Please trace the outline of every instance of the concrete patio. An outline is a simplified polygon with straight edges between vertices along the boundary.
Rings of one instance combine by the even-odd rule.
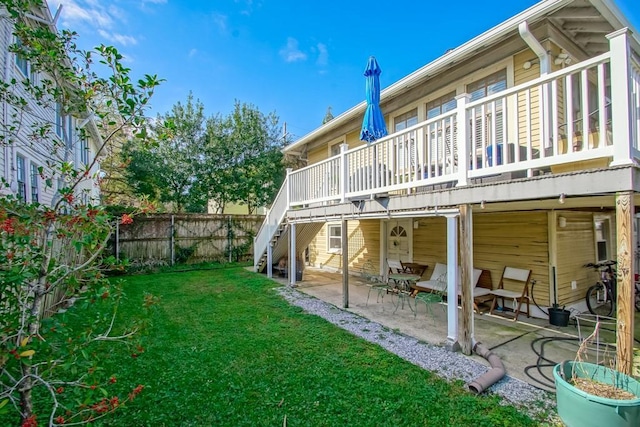
[[[479,306],[483,314],[474,314],[475,334],[476,340],[482,343],[500,357],[509,375],[544,389],[552,387],[552,366],[564,360],[574,360],[579,344],[579,331],[584,336],[592,332],[594,324],[581,322],[580,329],[572,318],[567,327],[551,326],[547,319],[528,318],[522,314],[517,321],[501,316],[488,314],[488,306]],[[406,304],[397,308],[397,297],[390,294],[383,297],[382,301],[377,301],[377,291],[373,289],[367,305],[367,298],[370,288],[364,280],[357,276],[349,276],[349,306],[346,310],[381,324],[386,327],[395,331],[432,344],[442,344],[446,342],[447,326],[446,304],[435,304],[428,313],[424,304],[418,304],[417,313],[413,311],[415,300],[410,300],[411,308]],[[297,290],[343,309],[342,274],[308,267],[304,272],[303,281],[297,283]],[[601,343],[612,344],[615,340],[615,332],[603,331],[600,339]],[[470,357],[488,366],[484,359],[476,355]],[[286,285],[287,279],[274,276],[274,280]],[[588,353],[589,360],[595,360],[595,351]],[[606,352],[615,355],[615,348]],[[636,326],[636,339],[640,335]]]

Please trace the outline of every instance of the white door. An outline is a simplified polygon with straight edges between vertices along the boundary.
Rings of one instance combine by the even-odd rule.
[[[404,262],[412,262],[412,226],[413,220],[409,219],[407,220],[393,220],[387,221],[387,249],[386,247],[387,258],[400,260]]]

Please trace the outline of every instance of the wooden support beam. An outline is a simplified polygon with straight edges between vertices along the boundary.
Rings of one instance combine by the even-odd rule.
[[[616,193],[617,255],[617,369],[621,372],[628,375],[632,375],[634,334],[634,259],[633,236],[633,218],[634,214],[633,191]]]
[[[349,253],[347,224],[347,220],[342,220],[341,227],[342,251],[342,267],[343,289],[343,308],[349,308],[349,277],[348,271]]]
[[[461,279],[461,295],[462,317],[462,334],[460,342],[461,350],[464,354],[470,355],[472,351],[474,332],[473,291],[473,235],[472,212],[471,204],[459,205],[460,215],[459,229],[460,231],[460,257]],[[455,303],[455,299],[450,299],[449,303]]]

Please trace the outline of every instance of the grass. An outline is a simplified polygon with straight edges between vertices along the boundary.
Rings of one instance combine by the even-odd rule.
[[[104,353],[104,372],[117,374],[117,386],[130,390],[138,384],[145,385],[144,391],[131,402],[96,425],[175,426],[445,426],[526,426],[538,424],[512,406],[504,406],[496,396],[474,396],[467,392],[461,382],[449,383],[422,369],[315,316],[306,314],[282,299],[273,289],[277,283],[239,267],[228,267],[214,270],[125,277],[127,300],[119,311],[123,317],[134,317],[145,292],[161,297],[152,325],[142,338],[144,350],[136,359],[115,344]]]

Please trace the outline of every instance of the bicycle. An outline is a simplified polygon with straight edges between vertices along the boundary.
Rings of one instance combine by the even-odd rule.
[[[611,260],[598,263],[589,263],[584,266],[593,269],[600,273],[600,281],[588,289],[586,295],[586,302],[588,310],[594,315],[603,316],[611,316],[614,312],[616,297],[616,271],[613,267],[618,262]],[[636,291],[636,309],[638,305],[637,297],[638,293]]]
[[[587,307],[592,314],[603,316],[611,316],[614,312],[616,304],[617,271],[612,267],[618,263],[615,261],[604,261],[599,263],[589,263],[584,266],[592,268],[600,273],[601,281],[590,287],[587,292],[586,297]],[[636,311],[640,311],[640,274],[634,274],[634,303]]]

